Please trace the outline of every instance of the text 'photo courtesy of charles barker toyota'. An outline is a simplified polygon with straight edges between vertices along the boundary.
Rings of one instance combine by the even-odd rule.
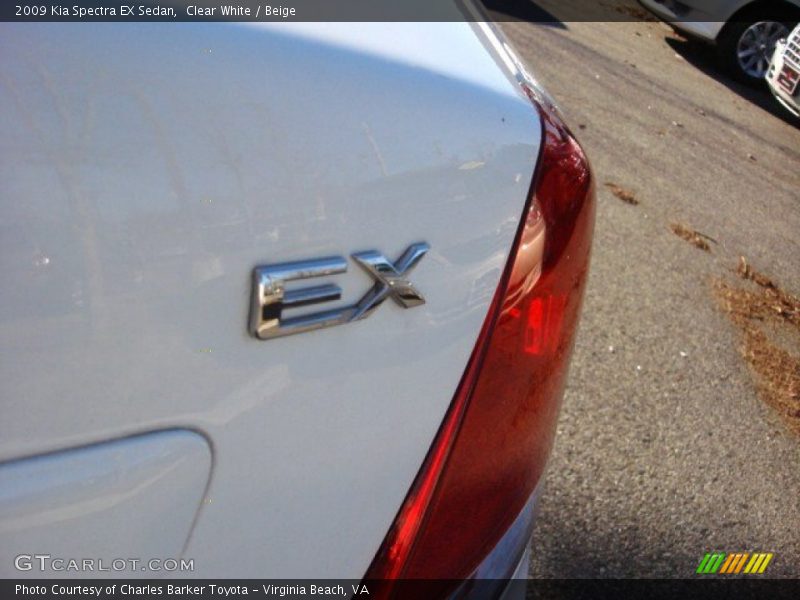
[[[321,584],[293,585],[262,584],[258,587],[251,588],[245,585],[207,584],[202,585],[188,584],[134,584],[124,583],[99,585],[61,584],[37,585],[15,584],[15,595],[22,597],[41,597],[50,595],[54,597],[89,597],[102,598],[111,596],[132,597],[181,597],[237,597],[255,595],[282,597],[293,596],[328,597],[369,597],[369,587],[364,583],[350,584],[347,588],[341,584],[325,585]]]
[[[800,598],[800,18],[800,0],[290,0],[273,4],[251,0],[72,0],[0,4],[0,598],[187,598],[560,599],[602,597]]]

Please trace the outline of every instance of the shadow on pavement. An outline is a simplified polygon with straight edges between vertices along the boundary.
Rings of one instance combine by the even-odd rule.
[[[567,29],[566,25],[555,15],[531,0],[505,0],[501,1],[491,0],[483,0],[482,4],[493,21],[502,21],[515,20],[533,22],[543,25],[561,29]]]
[[[794,126],[800,126],[800,120],[796,119],[778,103],[769,90],[766,83],[762,85],[755,87],[733,80],[721,70],[717,63],[713,48],[701,42],[688,39],[678,39],[666,36],[665,41],[672,49],[689,63],[700,70],[708,76],[720,82],[740,96],[787,123]]]

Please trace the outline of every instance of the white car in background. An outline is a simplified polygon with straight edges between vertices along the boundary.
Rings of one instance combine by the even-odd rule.
[[[791,113],[796,117],[800,117],[800,26],[796,26],[787,38],[778,41],[767,75],[767,81],[770,89],[777,100]]]
[[[642,5],[677,30],[691,37],[714,45],[722,67],[736,79],[751,84],[758,84],[765,78],[774,47],[778,40],[787,36],[789,32],[800,20],[800,0],[638,0]]]
[[[476,578],[499,584],[514,574],[525,576],[536,499],[553,439],[588,270],[594,215],[594,181],[587,158],[549,99],[498,32],[484,23],[464,22],[455,11],[451,23],[0,23],[0,408],[0,577],[181,575],[201,578],[446,579],[438,593],[448,595],[452,581]],[[65,561],[140,559],[139,568],[64,572]],[[190,573],[159,568],[166,561],[192,560]]]

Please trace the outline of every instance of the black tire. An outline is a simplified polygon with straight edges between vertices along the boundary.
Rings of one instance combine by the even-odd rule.
[[[748,20],[741,17],[726,24],[717,40],[717,55],[721,66],[730,76],[738,81],[754,86],[760,86],[765,85],[763,73],[760,77],[752,74],[760,69],[754,65],[749,73],[742,65],[738,57],[738,49],[740,41],[750,29],[758,23],[772,23],[775,28],[779,25],[784,28],[784,36],[788,34],[796,24],[783,19],[779,21],[771,15],[760,18],[754,14],[750,14]],[[764,50],[767,56],[766,60],[767,66],[774,46],[773,40],[773,46]]]

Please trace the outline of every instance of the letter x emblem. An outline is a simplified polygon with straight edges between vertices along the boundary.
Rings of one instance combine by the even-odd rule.
[[[357,303],[354,319],[366,318],[390,296],[399,305],[404,308],[412,308],[425,303],[425,299],[417,289],[408,281],[407,276],[430,248],[426,242],[412,244],[394,264],[381,254],[375,251],[360,252],[350,255],[375,281],[374,287]]]

